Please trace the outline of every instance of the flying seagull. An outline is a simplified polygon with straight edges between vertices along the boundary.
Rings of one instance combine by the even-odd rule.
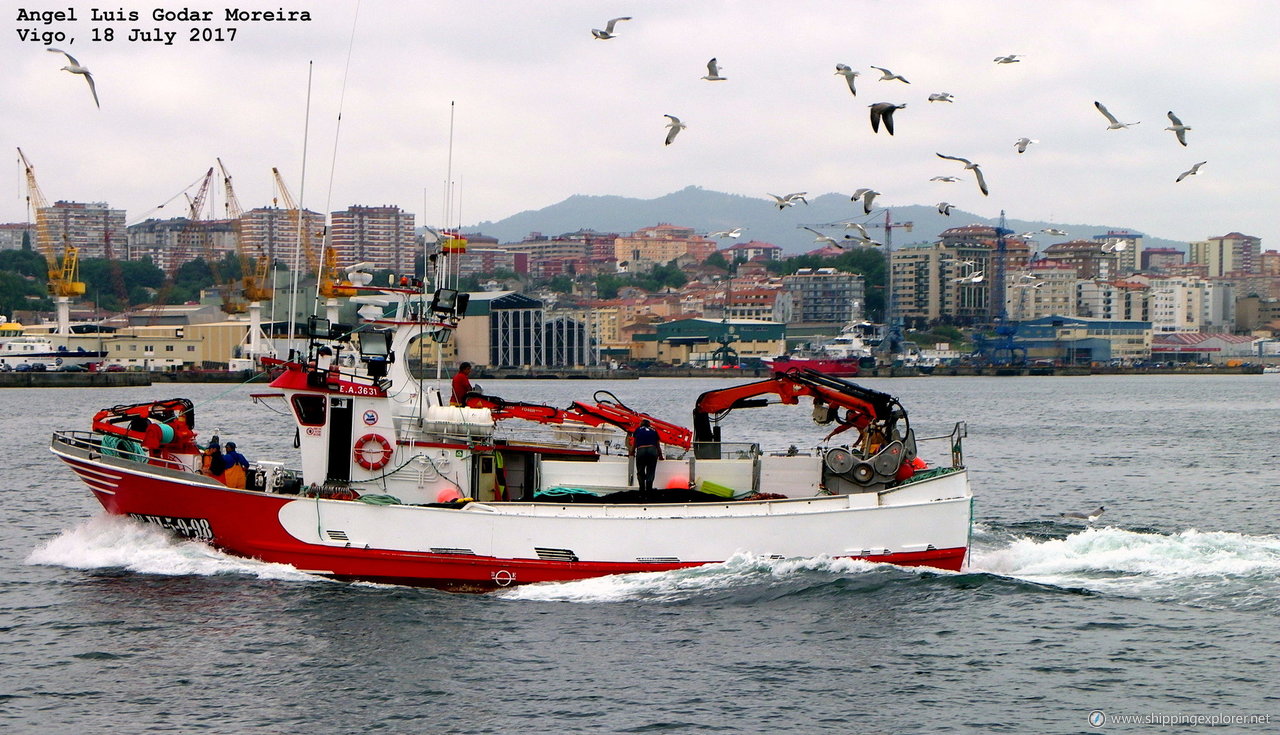
[[[822,242],[834,247],[843,247],[843,244],[839,242],[834,238],[812,228],[806,226],[802,228],[815,234],[816,236],[814,242]]]
[[[946,216],[950,216],[951,209],[955,206],[951,204],[944,201],[939,203],[937,207],[938,212]]]
[[[680,130],[687,128],[687,125],[681,122],[677,117],[670,115],[663,116],[669,118],[671,122],[667,124],[669,131],[665,139],[665,145],[670,145],[674,140]]]
[[[1201,166],[1208,162],[1206,161],[1202,161],[1193,165],[1192,168],[1180,174],[1175,181],[1175,183],[1180,182],[1187,177],[1192,175],[1196,175]]]
[[[946,92],[931,93],[928,98],[928,102],[946,102],[950,103],[954,102],[952,93]]]
[[[1096,100],[1093,105],[1106,117],[1109,122],[1108,130],[1114,130],[1126,128],[1140,123],[1140,121],[1136,121],[1131,123],[1121,123],[1110,113],[1106,107]]]
[[[844,236],[849,239],[859,239],[865,241],[870,241],[870,237],[862,223],[847,221],[842,223],[846,230],[855,229],[860,233],[860,237],[856,237],[848,235]]]
[[[836,69],[835,74],[844,76],[846,80],[851,93],[856,97],[855,78],[860,75],[860,72],[851,69],[848,65],[840,63],[836,65]]]
[[[722,230],[708,233],[707,237],[712,238],[739,238],[744,228],[742,227],[737,227],[729,230]]]
[[[988,189],[984,178],[978,164],[972,162],[967,159],[959,157],[945,155],[940,153],[935,154],[940,158],[962,162],[966,170],[972,170],[976,178],[979,189],[984,196],[988,196]]]
[[[1084,520],[1093,522],[1105,512],[1105,506],[1099,506],[1096,510],[1088,512],[1070,511],[1061,513],[1059,517]]]
[[[911,83],[900,75],[895,74],[889,70],[885,68],[875,66],[871,66],[871,68],[876,69],[882,72],[882,75],[879,79],[879,81],[887,81],[898,80],[909,85]]]
[[[1044,228],[1040,231],[1047,234],[1055,236],[1066,236],[1069,234],[1067,232],[1059,229],[1053,228]]]
[[[47,48],[47,52],[63,54],[69,62],[69,64],[60,68],[71,73],[82,75],[88,84],[94,99],[96,105],[100,110],[100,105],[96,91],[96,87],[91,73],[87,68],[82,66],[75,58],[65,51],[53,48]]]
[[[1003,64],[1020,63],[1021,59],[1019,58],[1022,54],[1010,54],[1007,55],[996,57],[993,61],[998,64]]]
[[[894,111],[905,108],[906,104],[897,105],[887,102],[882,102],[869,105],[870,111],[870,119],[873,132],[878,133],[880,123],[882,119],[886,130],[891,136],[894,134],[893,117]]]
[[[957,182],[961,179],[955,176],[934,176],[929,180],[934,182],[953,183]]]
[[[596,39],[605,40],[615,38],[614,31],[615,25],[620,21],[626,21],[631,20],[631,17],[619,17],[608,20],[604,30],[596,29],[592,29],[592,34]]]
[[[1174,112],[1170,111],[1166,113],[1172,124],[1172,125],[1163,129],[1173,131],[1178,140],[1184,147],[1187,146],[1185,132],[1193,129],[1184,125],[1180,119],[1176,116]]]
[[[797,192],[782,196],[767,194],[771,197],[774,198],[780,211],[790,206],[795,206],[798,202],[802,202],[808,205],[807,199],[803,196],[808,192]]]
[[[711,58],[707,64],[708,74],[700,78],[709,81],[723,81],[727,79],[726,77],[720,76],[719,69],[716,58]]]
[[[868,214],[871,212],[873,199],[881,193],[869,188],[858,188],[851,197],[851,201],[857,201],[861,199],[863,204],[864,213]]]
[[[1038,143],[1038,140],[1022,137],[1017,140],[1014,144],[1019,154],[1024,153],[1029,145],[1034,143]]]

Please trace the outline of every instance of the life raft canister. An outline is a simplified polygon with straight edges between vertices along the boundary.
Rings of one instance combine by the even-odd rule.
[[[393,456],[393,448],[386,438],[379,434],[371,433],[359,438],[354,447],[353,457],[359,465],[367,470],[378,470],[386,466]]]

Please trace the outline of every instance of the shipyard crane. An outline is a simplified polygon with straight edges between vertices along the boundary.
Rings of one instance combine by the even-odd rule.
[[[245,300],[250,320],[250,325],[243,344],[245,350],[230,364],[233,369],[255,369],[260,357],[274,356],[274,349],[270,347],[262,328],[262,302],[272,300],[275,290],[267,284],[272,263],[270,257],[259,246],[257,255],[251,257],[244,241],[243,230],[243,209],[234,190],[231,176],[219,157],[217,163],[223,177],[226,215],[231,223],[235,250],[241,267],[241,299],[234,298],[230,283],[224,285],[223,296],[223,310],[230,315],[246,311]]]
[[[38,248],[47,260],[48,293],[55,298],[58,334],[69,334],[70,302],[72,297],[81,296],[85,293],[85,284],[79,280],[78,248],[65,243],[60,254],[55,246],[53,224],[49,218],[47,203],[38,185],[33,167],[19,148],[18,152],[26,178],[28,206],[36,223],[36,239]]]
[[[243,210],[234,191],[231,175],[219,157],[216,162],[222,175],[224,188],[226,217],[231,223],[234,245],[241,269],[241,293],[243,300],[237,299],[231,291],[231,283],[220,284],[223,294],[223,311],[229,314],[242,313],[246,310],[244,301],[255,302],[270,301],[274,291],[265,285],[269,276],[271,262],[265,253],[259,252],[255,257],[248,254],[244,241],[242,227]]]
[[[200,181],[194,197],[184,191],[188,204],[187,221],[177,233],[175,247],[165,269],[165,278],[158,292],[148,319],[148,326],[154,323],[156,319],[163,311],[179,269],[185,262],[203,257],[215,284],[218,280],[207,224],[203,219],[202,212],[208,196],[213,175],[213,169],[211,166]]]
[[[316,276],[319,295],[327,299],[354,296],[356,292],[350,283],[340,279],[336,250],[331,246],[324,246],[322,255],[318,256],[312,241],[312,233],[304,227],[305,218],[303,212],[291,195],[278,169],[273,167],[272,171],[280,198],[291,215],[294,225],[299,228],[300,246],[306,261],[308,274]]]

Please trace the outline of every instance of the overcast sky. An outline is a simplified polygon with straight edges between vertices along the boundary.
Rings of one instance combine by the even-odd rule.
[[[25,188],[14,147],[27,153],[47,200],[102,201],[127,210],[128,221],[183,214],[182,191],[222,157],[245,209],[272,203],[274,165],[307,207],[325,212],[355,204],[395,204],[419,215],[418,224],[468,224],[554,204],[574,194],[656,197],[690,185],[754,197],[802,191],[815,195],[873,186],[885,206],[947,202],[982,215],[1133,227],[1150,235],[1186,241],[1238,231],[1263,238],[1264,249],[1280,248],[1280,101],[1280,4],[1272,0],[1015,2],[975,0],[708,1],[694,0],[497,2],[402,0],[242,3],[240,8],[309,10],[311,22],[227,22],[224,3],[163,3],[215,11],[212,23],[154,22],[151,4],[104,2],[102,7],[140,11],[138,22],[93,23],[88,1],[6,3],[1,86],[0,138],[14,162],[0,201],[0,221],[25,221]],[[62,47],[93,72],[102,106],[96,110],[87,85],[39,42],[18,40],[19,29],[66,33]],[[871,133],[867,106],[876,101],[909,105],[895,114],[896,136]],[[42,25],[16,21],[18,8],[75,9],[78,21]],[[935,158],[936,151],[980,162],[991,189],[984,198],[960,164]],[[123,41],[132,28],[178,33],[172,44]],[[192,27],[237,30],[234,42],[191,42]],[[1192,128],[1186,149],[1165,128],[1170,109]],[[614,16],[631,16],[610,40],[595,40],[590,32]],[[451,103],[455,103],[452,157],[453,209],[446,214]],[[1130,129],[1109,131],[1093,100],[1103,101]],[[834,68],[839,62],[861,71],[855,98]],[[664,146],[666,113],[688,124],[671,146]],[[727,82],[702,81],[709,58],[717,57]],[[912,82],[880,81],[871,64],[888,68]],[[1019,156],[1013,142],[1022,135],[1041,141]],[[1200,174],[1175,184],[1178,173],[1207,160]],[[308,62],[314,62],[306,153]],[[930,92],[952,92],[955,103],[929,103]],[[115,31],[112,42],[92,41],[93,29]],[[930,183],[935,175],[960,175],[959,184]],[[1004,54],[1023,54],[1021,63],[994,64]]]

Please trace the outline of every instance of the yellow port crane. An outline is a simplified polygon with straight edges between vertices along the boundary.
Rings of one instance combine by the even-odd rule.
[[[36,225],[36,241],[39,250],[47,260],[48,293],[56,298],[58,334],[69,333],[70,298],[86,294],[85,284],[79,280],[78,247],[64,243],[61,254],[57,253],[52,223],[49,216],[47,202],[38,185],[33,167],[19,147],[18,152],[25,173],[27,189],[27,201]]]
[[[319,296],[326,298],[349,297],[356,295],[356,290],[348,280],[341,279],[336,250],[331,246],[325,246],[322,258],[318,258],[312,243],[312,233],[304,227],[305,218],[302,211],[292,197],[278,169],[272,169],[280,198],[291,215],[295,227],[299,228],[301,249],[306,259],[308,273],[316,276]]]
[[[244,301],[253,302],[271,301],[274,294],[272,289],[267,286],[271,263],[269,257],[264,253],[259,252],[256,256],[251,258],[243,242],[242,225],[243,210],[234,191],[231,176],[219,157],[217,163],[223,177],[226,214],[231,223],[235,248],[241,267],[241,292],[243,300],[237,299],[230,289],[232,284],[219,284],[223,297],[222,311],[229,314],[243,313],[246,309]]]

